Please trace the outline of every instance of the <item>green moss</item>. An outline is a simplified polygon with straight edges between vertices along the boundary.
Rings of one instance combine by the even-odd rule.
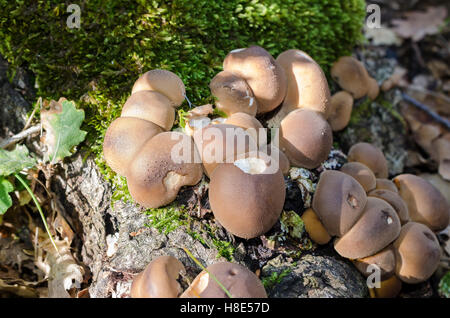
[[[280,283],[281,283],[282,279],[292,272],[292,268],[287,268],[280,272],[275,272],[277,271],[272,272],[270,276],[264,277],[261,279],[262,283],[266,290],[270,290]]]
[[[83,129],[88,131],[86,145],[95,154],[102,173],[115,185],[116,198],[130,198],[124,180],[118,177],[106,166],[102,157],[102,143],[105,131],[113,119],[120,115],[122,105],[130,93],[133,83],[141,73],[154,68],[163,68],[177,73],[186,85],[188,98],[196,105],[213,102],[208,85],[213,76],[221,70],[223,58],[230,50],[255,44],[262,46],[275,56],[287,49],[298,48],[306,51],[327,71],[332,62],[340,56],[349,54],[355,43],[361,39],[361,29],[365,13],[365,0],[336,1],[332,0],[210,0],[135,1],[127,0],[109,1],[103,0],[77,1],[81,8],[81,29],[70,29],[66,26],[68,1],[48,1],[0,0],[0,53],[14,66],[25,66],[35,73],[38,86],[38,96],[56,99],[62,96],[75,100],[86,112],[86,120]],[[181,107],[187,109],[187,101]]]
[[[162,233],[167,234],[171,232],[180,226],[187,224],[187,213],[184,206],[180,206],[176,207],[174,205],[162,208],[150,209],[145,212],[148,216],[148,223],[145,224],[146,226],[155,228]]]
[[[443,276],[440,282],[438,287],[439,291],[439,294],[443,297],[450,298],[450,271]]]

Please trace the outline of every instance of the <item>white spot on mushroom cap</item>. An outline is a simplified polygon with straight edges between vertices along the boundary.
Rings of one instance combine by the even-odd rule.
[[[210,122],[213,124],[221,124],[226,122],[226,118],[222,117],[219,117],[214,119]]]
[[[388,225],[392,224],[393,222],[392,218],[390,217],[388,217],[386,221]]]
[[[267,166],[264,160],[259,158],[253,158],[255,157],[251,158],[238,159],[233,164],[244,172],[248,174],[260,174],[264,172],[266,170]]]
[[[246,49],[244,48],[237,48],[239,49],[235,49],[229,52],[231,53],[231,54],[243,51],[244,50]]]
[[[163,182],[167,190],[174,189],[176,189],[181,182],[182,182],[184,178],[185,177],[172,171],[169,171],[166,176],[163,180]]]

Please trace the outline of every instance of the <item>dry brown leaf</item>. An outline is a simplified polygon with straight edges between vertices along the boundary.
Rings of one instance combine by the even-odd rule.
[[[438,33],[441,26],[443,26],[445,19],[447,16],[447,9],[443,6],[436,7],[429,7],[426,12],[415,11],[411,11],[404,14],[405,19],[394,19],[391,21],[394,26],[392,29],[397,35],[403,38],[410,38],[414,41],[419,41],[424,38],[427,34],[432,35]]]

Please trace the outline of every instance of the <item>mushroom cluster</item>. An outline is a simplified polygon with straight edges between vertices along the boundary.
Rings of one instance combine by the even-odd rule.
[[[321,175],[314,195],[312,207],[304,213],[305,228],[311,238],[319,244],[326,244],[335,236],[334,247],[338,254],[353,261],[359,271],[366,276],[372,275],[374,265],[380,270],[381,287],[371,289],[371,295],[378,297],[394,297],[401,290],[401,282],[412,284],[422,282],[430,277],[437,268],[440,258],[440,247],[435,233],[448,227],[450,216],[450,207],[445,197],[431,184],[418,176],[407,174],[398,175],[392,181],[387,179],[388,175],[387,164],[383,154],[379,149],[368,143],[358,143],[351,147],[348,154],[348,161],[339,171],[333,170],[324,171]]]
[[[160,256],[148,264],[147,267],[134,278],[130,291],[131,298],[225,298],[229,297],[238,298],[268,298],[265,289],[258,277],[244,266],[235,263],[227,262],[221,262],[213,264],[209,266],[195,277],[195,278],[184,291],[179,282],[180,276],[186,274],[185,267],[179,260],[172,256]]]
[[[186,185],[194,185],[199,182],[202,176],[202,168],[198,158],[198,154],[191,138],[184,134],[176,132],[169,132],[173,125],[175,117],[175,108],[181,105],[185,97],[185,86],[178,76],[169,71],[156,69],[147,72],[138,78],[133,87],[131,96],[127,100],[122,109],[121,116],[112,122],[106,132],[103,144],[104,157],[107,164],[118,174],[126,177],[130,193],[135,200],[146,208],[155,208],[169,203],[174,200],[180,188]],[[179,156],[186,160],[175,160],[172,151],[176,145],[187,153],[180,153]]]

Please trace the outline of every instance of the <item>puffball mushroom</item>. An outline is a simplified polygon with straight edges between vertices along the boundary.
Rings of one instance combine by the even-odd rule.
[[[450,217],[450,209],[449,204],[446,199],[439,190],[438,190],[430,183],[424,179],[411,174],[402,174],[395,177],[393,180],[398,189],[399,194],[407,205],[410,217],[412,221],[424,224],[430,228],[431,230],[436,232],[444,229],[448,226]]]
[[[355,224],[343,235],[339,238],[335,240],[334,245],[336,251],[342,256],[346,258],[353,259],[363,258],[375,254],[395,240],[399,235],[401,227],[400,221],[394,209],[386,201],[373,197],[368,197],[366,205],[362,214]]]
[[[368,81],[368,88],[367,95],[370,100],[374,100],[378,97],[380,90],[380,88],[376,80],[373,78],[369,76]]]
[[[361,163],[357,162],[348,162],[341,167],[340,171],[345,173],[351,176],[357,180],[363,187],[366,192],[373,190],[376,186],[376,179],[374,173],[365,165]]]
[[[258,147],[256,142],[250,134],[243,129],[234,125],[224,124],[215,124],[213,125],[209,125],[201,129],[197,129],[194,133],[193,138],[200,155],[206,175],[209,177],[217,165],[224,163],[229,159],[231,163],[235,157],[240,154],[252,151],[256,151]]]
[[[407,205],[398,193],[393,192],[389,190],[380,189],[376,189],[369,192],[368,195],[372,197],[376,197],[382,199],[391,205],[394,209],[399,217],[402,225],[408,222],[410,219]]]
[[[127,100],[122,109],[121,117],[133,117],[143,119],[154,123],[167,131],[172,128],[175,117],[175,110],[171,105],[171,101],[164,95],[155,91],[140,91],[131,95]]]
[[[379,190],[388,190],[393,192],[398,193],[398,190],[394,183],[391,180],[387,179],[377,178],[376,181],[376,189]]]
[[[301,167],[309,169],[316,168],[325,160],[326,160],[331,149],[333,140],[331,128],[327,121],[319,114],[309,109],[302,108],[289,113],[282,121],[278,132],[280,149],[284,152],[293,166]]]
[[[119,117],[111,123],[106,132],[103,144],[103,152],[106,163],[117,173],[122,176],[125,176],[130,163],[145,142],[163,131],[161,127],[149,121],[137,118],[127,117]]]
[[[362,186],[352,177],[342,172],[332,170],[322,171],[314,196],[312,206],[314,211],[317,215],[330,235],[335,236],[341,236],[348,232],[362,215],[367,201],[367,196]]]
[[[365,165],[371,169],[377,178],[388,178],[388,167],[387,162],[385,157],[381,150],[374,146],[368,143],[361,142],[353,145],[350,149],[348,153],[348,158],[347,158],[349,162],[359,162]]]
[[[439,174],[446,180],[450,180],[450,134],[446,134],[432,142],[432,146],[436,155],[439,166],[438,169]]]
[[[331,237],[314,211],[313,209],[309,208],[302,214],[301,218],[304,223],[306,232],[307,232],[312,240],[318,244],[322,245],[328,243],[331,239]]]
[[[366,277],[370,275],[376,270],[380,269],[380,279],[385,280],[394,275],[395,275],[396,261],[395,256],[395,252],[392,243],[385,248],[373,255],[367,257],[354,260],[353,262],[357,269]]]
[[[340,91],[331,96],[330,102],[330,109],[331,107],[330,115],[328,121],[333,131],[339,131],[345,128],[348,124],[350,120],[354,101],[352,95],[345,91]]]
[[[257,237],[267,232],[278,220],[283,208],[286,193],[284,179],[279,167],[270,164],[272,158],[261,152],[252,152],[254,153],[243,154],[232,163],[225,163],[218,165],[212,173],[209,188],[209,198],[212,211],[215,217],[225,229],[234,235],[247,239]]]
[[[211,104],[207,104],[195,107],[187,113],[186,117],[184,130],[187,135],[193,136],[195,130],[200,129],[207,126],[211,123],[211,119],[207,116],[213,113],[213,108]]]
[[[146,268],[134,278],[130,292],[132,298],[176,298],[181,294],[182,290],[181,286],[177,281],[178,276],[182,273],[185,273],[185,269],[182,263],[177,259],[171,256],[160,256],[148,264]]]
[[[221,287],[209,274],[213,275],[225,288],[232,296],[234,298],[267,298],[267,295],[263,285],[257,276],[252,272],[243,266],[238,264],[227,262],[219,262],[209,266],[197,276],[188,288],[181,296],[181,298],[227,298],[229,297]]]
[[[307,54],[301,50],[291,49],[282,53],[277,57],[276,61],[284,70],[287,80],[287,92],[280,111],[287,115],[289,112],[298,108],[306,108],[321,113],[326,120],[331,113],[330,104],[330,93],[326,77],[320,66]]]
[[[175,132],[164,132],[155,136],[144,144],[139,152],[131,163],[127,175],[128,189],[134,200],[146,208],[156,208],[167,204],[173,201],[181,187],[187,185],[194,185],[199,182],[202,176],[202,167],[200,162],[199,156],[191,137],[181,133]]]
[[[258,107],[258,103],[250,87],[244,79],[231,73],[226,71],[221,71],[212,80],[209,86],[210,86],[211,94],[217,98],[216,105],[217,109],[222,111],[229,116],[238,112],[246,113],[252,116],[256,115]]]
[[[177,107],[182,104],[185,98],[185,88],[184,84],[180,78],[175,74],[169,71],[165,70],[158,69],[154,69],[147,72],[140,76],[136,81],[132,89],[132,94],[142,91],[146,90],[159,92],[167,97],[171,102],[172,106]]]
[[[404,283],[418,283],[427,280],[434,272],[437,269],[441,255],[439,243],[434,233],[426,226],[420,223],[410,222],[403,226],[399,236],[393,245],[396,253],[396,274]]]
[[[356,99],[360,98],[364,96],[368,93],[369,85],[369,75],[363,64],[359,61],[353,57],[349,56],[343,56],[338,59],[332,66],[331,71],[331,76],[338,84],[341,88],[348,92]]]
[[[241,112],[237,112],[232,114],[231,116],[227,117],[224,123],[232,125],[243,128],[244,130],[252,136],[258,145],[262,145],[267,143],[267,136],[265,135],[266,130],[260,122],[254,117],[246,113]],[[260,136],[260,132],[263,132],[264,134]]]
[[[393,275],[385,280],[380,281],[380,286],[379,288],[373,287],[375,288],[369,288],[369,293],[372,299],[373,298],[393,298],[397,296],[400,292],[402,287],[402,283],[400,279],[396,277],[398,276]]]
[[[278,161],[280,169],[283,175],[286,176],[288,175],[290,168],[290,164],[288,159],[284,153],[277,147],[271,143],[272,144],[265,145],[261,145],[259,149],[260,149],[260,151],[264,152],[272,158],[273,158]]]
[[[281,104],[286,95],[287,85],[286,75],[283,69],[267,51],[261,47],[257,46],[251,46],[248,48],[236,49],[229,52],[225,58],[223,64],[223,70],[229,72],[245,80],[252,90],[258,104],[257,111],[258,114],[266,113],[271,111]]]

